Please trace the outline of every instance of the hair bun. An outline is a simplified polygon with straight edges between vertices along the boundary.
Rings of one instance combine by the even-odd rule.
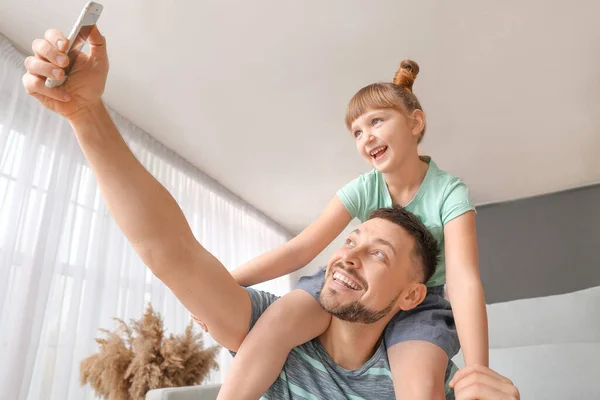
[[[415,80],[419,72],[419,68],[418,64],[414,61],[410,60],[403,60],[401,63],[399,68],[394,77],[393,82],[396,85],[401,86],[411,91]]]

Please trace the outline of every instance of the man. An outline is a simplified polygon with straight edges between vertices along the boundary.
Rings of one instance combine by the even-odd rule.
[[[80,54],[65,85],[51,89],[44,87],[45,77],[60,78],[69,60],[63,52],[67,47],[67,40],[60,31],[48,30],[44,38],[33,41],[34,57],[27,57],[23,83],[27,91],[45,106],[68,119],[87,159],[95,173],[103,196],[112,215],[146,265],[167,285],[184,305],[207,325],[216,341],[231,351],[237,351],[252,326],[275,297],[266,293],[241,288],[218,260],[197,242],[177,204],[164,187],[153,178],[135,158],[120,135],[101,101],[108,71],[107,43],[95,27],[89,37],[91,54]],[[393,388],[381,337],[387,323],[396,311],[413,307],[421,301],[425,290],[419,279],[435,250],[429,233],[415,217],[399,208],[380,210],[350,235],[344,246],[331,257],[321,297],[321,304],[334,315],[331,325],[321,337],[293,350],[280,376],[266,394],[272,399],[329,398],[393,398]],[[519,399],[519,393],[509,380],[482,366],[461,370],[452,381],[457,399]]]

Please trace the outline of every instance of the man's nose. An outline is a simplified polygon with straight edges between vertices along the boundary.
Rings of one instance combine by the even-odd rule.
[[[360,249],[354,249],[348,250],[348,251],[344,253],[344,255],[342,259],[345,265],[352,268],[360,268],[362,264],[361,265],[360,258]]]

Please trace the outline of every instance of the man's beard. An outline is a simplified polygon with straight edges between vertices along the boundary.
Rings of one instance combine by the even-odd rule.
[[[384,309],[378,310],[373,310],[366,307],[358,300],[355,300],[349,303],[343,304],[333,304],[335,301],[332,296],[337,292],[333,289],[329,289],[327,294],[322,291],[329,276],[327,273],[319,294],[319,302],[324,311],[341,320],[349,322],[367,324],[375,323],[388,314],[393,308],[396,301],[400,295],[400,292]],[[342,267],[348,274],[351,271],[346,270]]]

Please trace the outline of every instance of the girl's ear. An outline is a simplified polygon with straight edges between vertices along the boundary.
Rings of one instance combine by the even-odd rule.
[[[425,125],[425,116],[422,110],[417,109],[413,111],[412,116],[412,124],[411,131],[414,136],[420,137],[424,129]]]

